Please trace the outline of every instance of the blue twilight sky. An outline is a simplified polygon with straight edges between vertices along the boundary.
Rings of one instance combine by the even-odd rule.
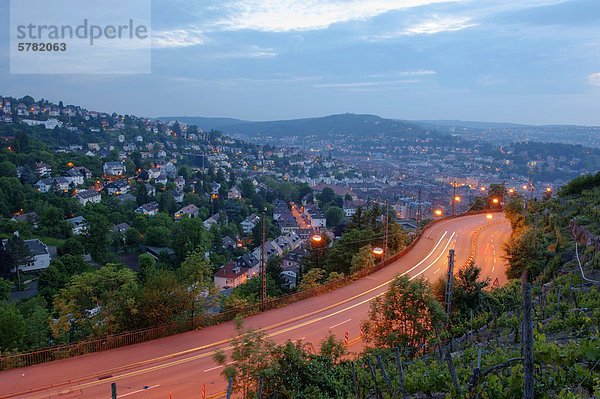
[[[157,0],[152,2],[152,74],[146,75],[9,75],[9,0],[0,0],[0,95],[22,96],[26,94],[84,106],[89,109],[149,116],[225,116],[253,120],[287,119],[347,112],[376,114],[399,119],[454,119],[545,124],[600,124],[600,0],[196,0]]]

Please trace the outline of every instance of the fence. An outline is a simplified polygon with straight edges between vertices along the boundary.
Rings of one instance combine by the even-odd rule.
[[[113,349],[124,346],[140,343],[221,323],[234,319],[237,315],[246,316],[277,308],[305,299],[316,296],[347,285],[354,281],[367,276],[380,270],[401,258],[415,246],[424,232],[436,224],[459,216],[449,216],[435,220],[426,226],[421,232],[408,246],[398,253],[368,269],[364,269],[352,275],[306,290],[275,298],[265,301],[263,305],[259,303],[197,318],[179,321],[164,325],[117,334],[97,339],[13,354],[7,354],[0,357],[0,371],[14,368],[25,367],[57,360]],[[460,216],[473,215],[491,212],[487,211],[471,212]]]

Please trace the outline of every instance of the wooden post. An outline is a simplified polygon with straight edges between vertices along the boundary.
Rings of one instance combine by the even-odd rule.
[[[461,391],[456,372],[452,358],[450,351],[447,351],[445,355],[446,360],[455,390],[460,395],[462,395],[462,391]]]
[[[399,374],[400,378],[401,388],[401,398],[404,398],[406,394],[405,387],[405,382],[403,370],[401,357],[400,356],[400,352],[398,347],[396,347],[395,350],[395,355]]]
[[[523,345],[524,367],[524,399],[533,399],[534,395],[534,370],[533,347],[533,327],[532,312],[531,283],[524,283],[523,288],[523,310],[524,314],[523,323]]]
[[[116,383],[112,382],[114,383],[111,383],[111,393],[112,399],[117,399],[117,396]]]
[[[369,359],[367,359],[367,363],[369,367],[374,382],[376,397],[380,399],[382,398],[379,392],[377,380],[375,371]]]
[[[379,366],[381,369],[387,386],[391,394],[393,393],[392,386],[386,371],[382,360],[380,355],[378,353],[376,356]]]
[[[360,399],[359,391],[357,381],[355,369],[355,363],[351,361],[353,379],[354,389],[355,391],[356,399]]]

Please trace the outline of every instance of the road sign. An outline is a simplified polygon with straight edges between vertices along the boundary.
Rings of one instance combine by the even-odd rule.
[[[499,282],[498,278],[496,278],[493,283],[494,288],[495,287],[499,287]]]

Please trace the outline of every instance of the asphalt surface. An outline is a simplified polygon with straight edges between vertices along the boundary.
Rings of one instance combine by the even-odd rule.
[[[230,322],[199,330],[144,343],[26,368],[5,371],[0,373],[0,398],[96,398],[109,399],[111,395],[111,383],[116,382],[118,398],[202,398],[203,385],[207,397],[221,397],[226,387],[225,380],[219,373],[223,370],[213,361],[213,355],[218,349],[228,354],[230,347],[229,339],[235,335],[234,324]],[[381,270],[343,288],[245,319],[245,325],[263,329],[277,343],[300,340],[313,343],[318,351],[318,343],[330,332],[343,340],[347,333],[350,352],[358,352],[362,347],[360,336],[360,322],[367,318],[370,300],[384,293],[390,280],[398,274],[408,275],[411,279],[421,277],[434,281],[447,273],[449,249],[455,249],[455,263],[458,268],[467,262],[471,253],[474,232],[482,226],[476,237],[475,263],[482,268],[482,275],[501,285],[506,282],[502,245],[510,235],[510,226],[501,213],[495,213],[491,221],[484,215],[469,216],[443,221],[434,225],[405,256]]]

